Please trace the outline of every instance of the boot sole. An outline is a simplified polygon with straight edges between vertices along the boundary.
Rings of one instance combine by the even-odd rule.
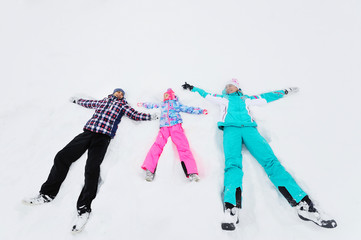
[[[233,223],[222,223],[221,226],[223,230],[230,231],[234,231],[236,227],[235,226]]]
[[[299,218],[305,221],[310,221],[321,227],[326,228],[335,228],[337,225],[336,221],[332,219],[333,220],[324,220],[321,222],[325,223],[320,225],[320,224],[312,220],[305,218],[302,216],[298,214]]]

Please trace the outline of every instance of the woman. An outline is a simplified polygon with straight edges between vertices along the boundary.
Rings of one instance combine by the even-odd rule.
[[[242,143],[246,146],[249,151],[263,167],[271,181],[288,201],[290,205],[296,208],[301,219],[306,220],[310,220],[323,227],[332,228],[338,224],[333,220],[323,220],[308,196],[299,186],[292,177],[285,169],[274,154],[271,148],[267,142],[260,134],[257,129],[257,125],[250,114],[249,107],[255,105],[262,105],[282,98],[288,94],[297,92],[299,88],[290,88],[252,96],[244,95],[240,87],[237,79],[233,79],[226,84],[225,88],[222,95],[212,94],[208,93],[201,89],[185,83],[182,87],[193,92],[197,92],[203,97],[212,102],[217,103],[220,107],[221,113],[221,117],[218,123],[218,128],[223,131],[223,143],[225,158],[224,187],[224,197],[225,219],[221,226],[225,230],[234,230],[236,222],[238,224],[238,214],[241,207],[242,193],[242,180],[243,176],[242,161]]]

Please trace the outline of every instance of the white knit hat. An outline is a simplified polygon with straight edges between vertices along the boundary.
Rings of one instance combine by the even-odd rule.
[[[231,84],[235,86],[239,89],[240,89],[240,87],[239,83],[237,79],[233,78],[232,80],[228,81],[226,85],[227,85]]]

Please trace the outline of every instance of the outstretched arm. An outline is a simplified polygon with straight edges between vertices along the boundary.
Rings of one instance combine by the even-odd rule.
[[[252,105],[261,105],[280,99],[289,94],[298,92],[300,90],[296,87],[291,87],[293,88],[289,88],[282,90],[278,90],[258,95],[248,96],[248,100],[251,104]]]
[[[143,107],[148,109],[159,108],[160,106],[160,104],[148,103],[147,102],[145,103],[139,102],[141,103],[137,103],[138,108],[139,107]]]
[[[73,97],[69,100],[73,103],[75,103],[86,108],[94,109],[98,107],[101,102],[105,100],[104,99],[102,100],[91,100],[81,99],[81,98],[79,99],[75,97]]]
[[[124,105],[125,115],[131,119],[137,121],[141,121],[157,119],[155,117],[156,115],[154,116],[150,114],[144,113],[139,112],[134,109],[128,105],[126,105],[125,107]]]
[[[207,92],[202,89],[195,87],[187,83],[186,82],[183,86],[182,84],[183,89],[187,90],[187,89],[193,92],[195,92],[199,93],[202,97],[211,102],[218,104],[224,104],[229,101],[223,97],[223,95],[216,94],[212,94]]]
[[[198,107],[194,107],[186,106],[182,104],[180,104],[180,111],[192,114],[206,114],[204,115],[208,114],[207,110],[205,109],[203,109]]]

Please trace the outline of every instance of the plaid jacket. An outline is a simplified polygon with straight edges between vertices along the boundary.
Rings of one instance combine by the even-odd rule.
[[[124,114],[130,118],[137,121],[146,120],[151,120],[151,114],[142,113],[138,112],[128,105],[127,101],[123,98],[122,100],[117,99],[114,95],[110,95],[102,100],[93,100],[79,99],[76,103],[86,108],[95,109],[95,112],[90,120],[86,124],[84,127],[84,130],[88,130],[97,133],[105,134],[113,138],[118,128],[118,124],[120,123],[121,119]]]

